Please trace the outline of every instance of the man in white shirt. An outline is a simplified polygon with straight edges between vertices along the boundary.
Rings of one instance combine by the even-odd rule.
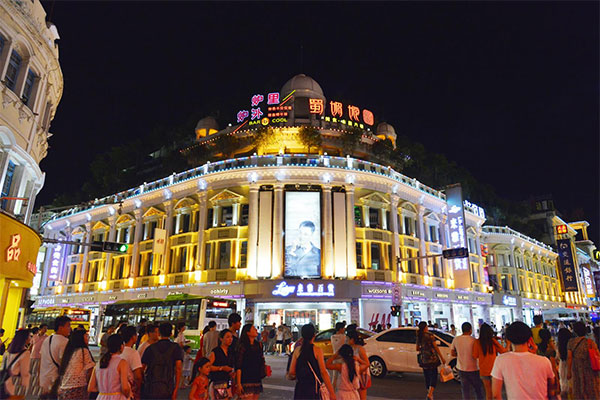
[[[483,386],[479,374],[478,362],[473,356],[473,346],[476,340],[472,336],[472,326],[469,322],[462,323],[462,335],[455,337],[451,345],[451,355],[457,357],[457,368],[459,372],[461,380],[461,386],[462,396],[464,400],[471,400],[471,387],[475,392],[477,400],[484,400]]]
[[[143,368],[140,355],[133,347],[137,340],[137,329],[133,326],[126,326],[122,328],[121,335],[124,342],[124,347],[120,357],[127,361],[130,369],[129,378],[132,388],[132,397],[139,400],[140,396],[143,372]]]
[[[153,324],[146,326],[147,340],[142,343],[137,350],[141,358],[142,358],[146,349],[151,345],[159,341],[159,337],[158,326]]]
[[[43,342],[40,353],[40,375],[39,379],[42,395],[47,395],[56,396],[56,394],[50,393],[53,385],[58,377],[58,369],[60,365],[65,348],[68,342],[68,337],[71,332],[71,318],[64,316],[60,316],[56,318],[54,327],[55,333]]]
[[[495,361],[492,371],[492,391],[494,399],[502,400],[502,387],[504,383],[508,400],[523,400],[546,399],[556,395],[553,391],[555,378],[551,363],[548,358],[531,353],[529,348],[536,348],[531,329],[525,323],[518,321],[511,324],[506,331],[506,339],[512,343],[513,351],[498,355]]]
[[[331,344],[334,356],[338,352],[341,347],[346,343],[345,326],[345,322],[337,322],[335,326],[335,333],[331,337]],[[333,369],[332,374],[332,384],[335,390],[337,388],[337,383],[339,379],[339,371]],[[339,358],[338,360],[335,362],[340,362]]]

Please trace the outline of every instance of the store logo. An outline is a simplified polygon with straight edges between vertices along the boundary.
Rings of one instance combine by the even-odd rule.
[[[368,294],[392,294],[392,290],[390,289],[374,288],[370,288],[366,290]]]
[[[502,303],[507,306],[515,306],[517,305],[517,301],[516,298],[510,296],[504,295],[502,299]]]
[[[21,249],[19,248],[19,244],[21,240],[21,235],[19,234],[15,234],[11,236],[11,243],[9,247],[7,248],[6,253],[6,260],[7,262],[14,261],[18,261],[21,253]]]
[[[215,295],[226,295],[230,292],[229,291],[228,289],[212,289],[211,291],[210,289],[210,294]]]
[[[286,297],[294,292],[296,288],[295,286],[288,286],[286,282],[282,280],[282,282],[275,286],[275,288],[272,292],[272,295]]]

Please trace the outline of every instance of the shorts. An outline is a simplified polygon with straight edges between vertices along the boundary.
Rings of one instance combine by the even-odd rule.
[[[286,339],[284,342],[284,344],[287,345],[285,346],[290,345],[291,341],[291,339]]]
[[[283,340],[278,340],[277,339],[276,344],[283,344]]]

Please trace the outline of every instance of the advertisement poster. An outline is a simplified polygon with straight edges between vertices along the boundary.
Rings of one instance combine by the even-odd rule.
[[[284,276],[289,277],[321,277],[321,227],[320,214],[321,210],[320,197],[320,192],[292,192],[285,192],[285,267]]]
[[[447,248],[467,248],[467,244],[465,222],[464,209],[461,186],[458,184],[446,187],[446,199],[448,207],[449,234],[450,242]],[[471,277],[469,267],[469,260],[466,256],[465,258],[458,258],[451,260],[454,271],[455,288],[471,288]]]

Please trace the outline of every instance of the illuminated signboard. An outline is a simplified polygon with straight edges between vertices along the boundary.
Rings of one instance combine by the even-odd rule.
[[[599,261],[600,261],[600,250],[594,250],[593,252],[593,256],[594,260]]]
[[[374,116],[372,112],[366,109],[360,109],[359,107],[352,105],[344,105],[343,103],[336,101],[330,101],[327,110],[328,115],[324,119],[328,122],[338,122],[352,126],[364,128],[364,125],[373,126],[374,124]],[[309,101],[309,109],[311,114],[323,115],[325,111],[324,101],[320,99],[311,99]]]
[[[289,105],[285,106],[284,105],[291,97],[292,92],[281,101],[280,100],[280,92],[271,92],[266,95],[266,102],[264,94],[256,94],[251,97],[250,104],[250,108],[238,111],[237,116],[237,123],[248,124],[249,126],[256,125],[262,125],[266,126],[270,123],[274,123],[287,122],[288,112],[293,108]]]
[[[556,233],[559,234],[567,234],[568,230],[567,226],[565,225],[557,225],[556,228]]]
[[[272,296],[287,297],[294,294],[298,297],[335,297],[335,286],[332,282],[327,284],[321,283],[300,283],[296,285],[289,285],[287,282],[283,281],[276,285],[272,292]]]
[[[47,276],[49,281],[55,281],[59,280],[61,264],[62,262],[62,255],[63,245],[59,244],[56,244],[51,253],[50,268]]]
[[[582,270],[583,278],[587,295],[587,296],[592,298],[597,296],[596,295],[594,288],[594,281],[593,283],[591,272],[589,268],[589,265],[585,264],[583,264],[581,270]]]
[[[21,240],[21,235],[19,234],[12,234],[11,237],[10,244],[6,251],[6,260],[7,262],[14,261],[18,261],[21,253],[21,248],[20,250],[19,244]]]
[[[284,277],[321,277],[321,226],[320,215],[321,209],[320,192],[287,191],[285,195],[285,266]]]
[[[514,297],[506,295],[503,295],[502,300],[502,304],[506,305],[507,306],[516,306],[517,304],[517,299]]]
[[[213,307],[224,308],[228,308],[229,306],[228,302],[222,301],[212,301],[212,305]]]
[[[464,211],[461,186],[458,184],[449,186],[446,188],[446,196],[448,208],[449,242],[448,247],[452,249],[457,248],[467,248]],[[449,262],[453,263],[455,286],[457,288],[471,288],[471,280],[469,268],[469,262],[468,257],[451,259]]]
[[[594,271],[593,273],[593,277],[595,285],[596,292],[600,294],[600,271]]]
[[[563,239],[561,240],[557,240],[557,244],[559,257],[559,261],[561,268],[561,272],[564,289],[564,291],[569,292],[577,292],[578,288],[577,279],[575,271],[575,265],[573,259],[571,247],[571,241],[568,239]]]

